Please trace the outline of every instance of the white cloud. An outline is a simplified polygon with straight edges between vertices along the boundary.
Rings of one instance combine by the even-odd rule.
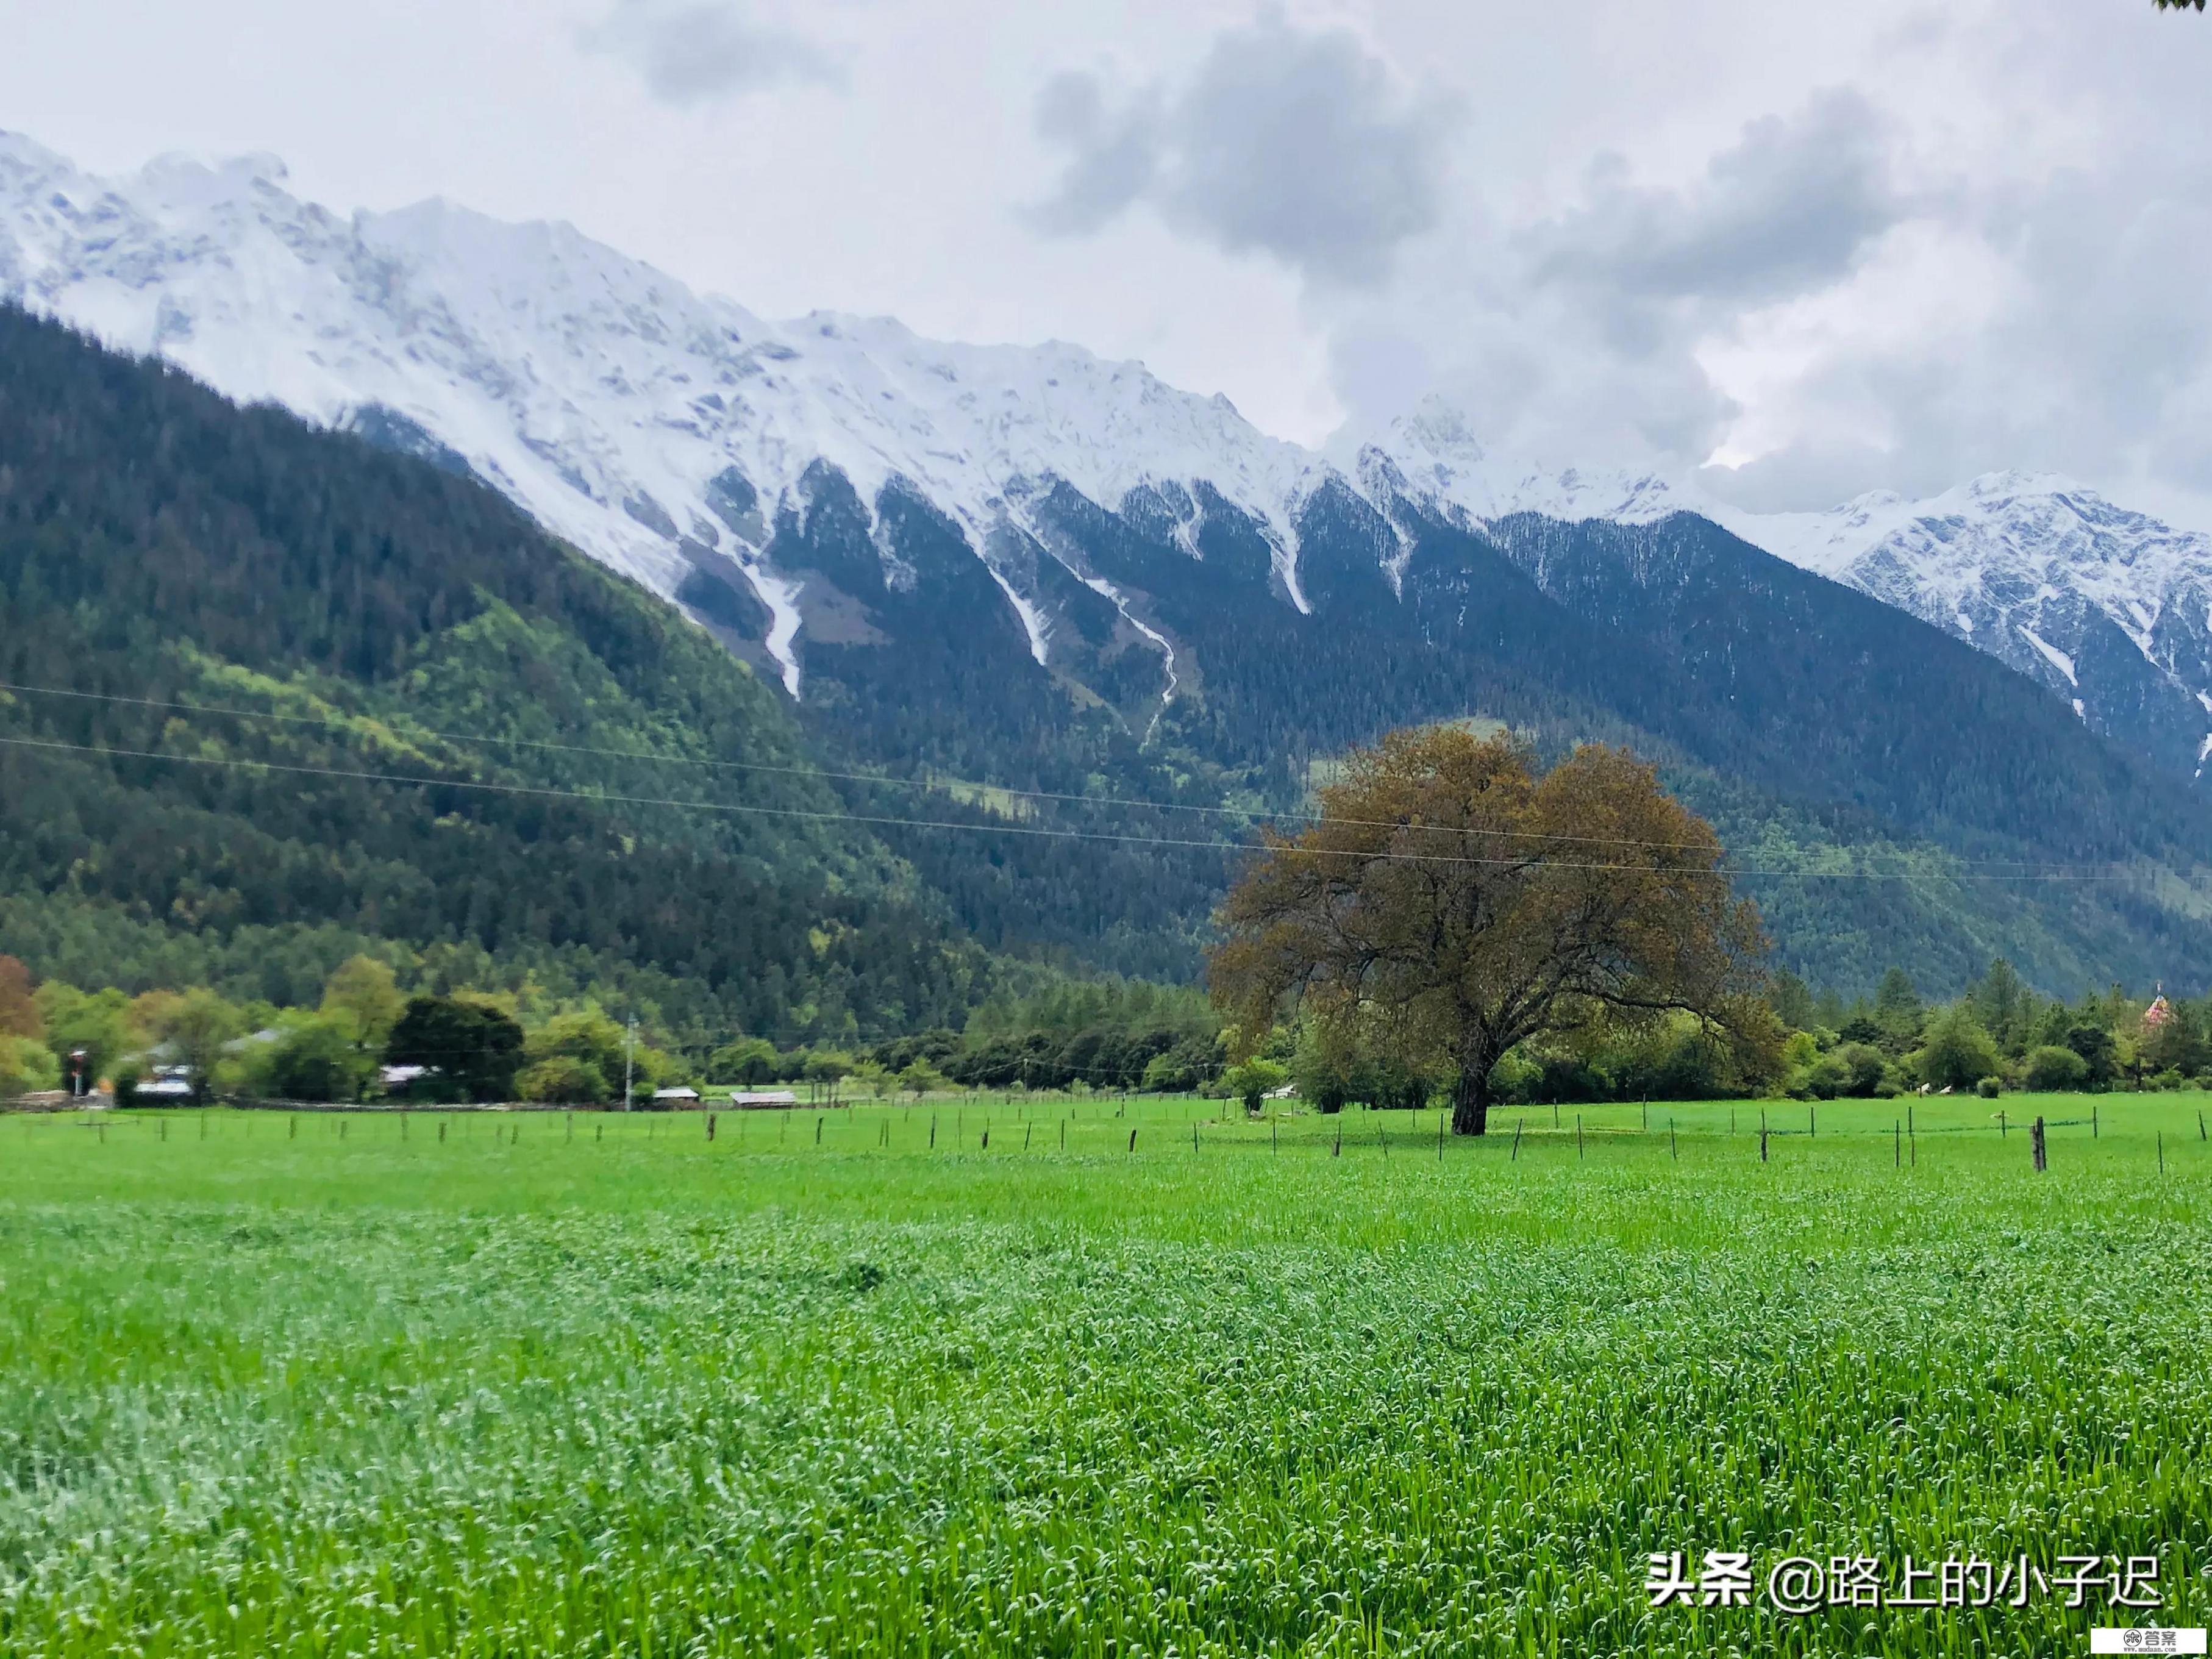
[[[760,18],[738,0],[618,0],[613,10],[580,33],[580,41],[587,52],[603,52],[627,63],[638,72],[654,95],[675,106],[698,104],[787,83],[837,84],[844,76],[840,61],[821,45],[793,29]]]
[[[2155,13],[2146,0],[2023,7],[2013,0],[1863,0],[1852,6],[1471,6],[1423,0],[1066,0],[1025,9],[995,0],[397,0],[349,9],[236,0],[166,10],[134,0],[80,0],[14,17],[0,84],[8,123],[102,171],[164,151],[283,153],[302,191],[343,210],[444,194],[504,217],[555,217],[771,315],[823,307],[896,313],[925,332],[980,339],[1073,338],[1235,403],[1269,429],[1313,441],[1342,417],[1387,418],[1432,389],[1461,401],[1488,442],[1572,461],[1742,462],[1722,483],[1770,504],[1817,504],[1864,487],[1935,488],[2000,465],[2067,471],[2146,504],[2212,491],[2212,309],[2200,296],[2212,259],[2211,18]]]

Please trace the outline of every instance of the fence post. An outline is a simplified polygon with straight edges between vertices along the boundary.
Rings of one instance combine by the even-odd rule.
[[[1999,1112],[2001,1139],[2008,1137],[2008,1113],[2002,1108]]]
[[[1516,1132],[1512,1144],[1511,1154],[1509,1161],[1517,1161],[1517,1154],[1525,1119],[1516,1120]]]
[[[1192,1130],[1193,1149],[1195,1155],[1199,1151],[1199,1133],[1197,1120],[1194,1119],[1192,1122]]]
[[[1902,1168],[1902,1149],[1901,1131],[1896,1121],[1893,1120],[1893,1168]]]
[[[2098,1103],[2093,1101],[2093,1139],[2100,1138],[2100,1115]]]
[[[1577,1157],[1580,1160],[1584,1155],[1584,1144],[1583,1115],[1577,1113]]]
[[[2031,1129],[2031,1140],[2033,1166],[2039,1173],[2047,1169],[2045,1120],[2039,1114],[2034,1121]]]
[[[1133,1153],[1137,1138],[1137,1130],[1135,1127],[1132,1127],[1129,1134],[1128,1146],[1127,1150],[1130,1154]]]
[[[1342,1140],[1342,1123],[1340,1116],[1332,1156],[1340,1158]]]
[[[717,1114],[711,1111],[707,1115],[706,1127],[706,1139],[710,1144],[715,1139],[717,1123]]]
[[[2157,1145],[2158,1148],[2158,1165],[2159,1172],[2162,1176],[2164,1170],[2163,1147],[2162,1130],[2158,1133]]]
[[[1759,1153],[1761,1163],[1769,1161],[1768,1141],[1768,1129],[1763,1122],[1759,1135]]]
[[[1670,1115],[1669,1127],[1670,1156],[1679,1161],[1679,1150],[1674,1118]]]

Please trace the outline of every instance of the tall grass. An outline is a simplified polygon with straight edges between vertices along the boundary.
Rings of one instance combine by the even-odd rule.
[[[2036,1653],[2081,1650],[2091,1615],[2040,1600],[2019,1611],[1651,1609],[1641,1587],[1650,1552],[1961,1556],[2160,1554],[2166,1623],[2208,1622],[2212,1147],[2197,1138],[2194,1097],[2160,1097],[2053,1103],[2051,1171],[2033,1173],[2017,1103],[1915,1103],[1916,1164],[1904,1161],[1892,1103],[1775,1109],[1762,1163],[1755,1106],[1587,1107],[1506,1112],[1503,1138],[1437,1148],[1433,1114],[1223,1123],[1212,1103],[1083,1103],[1060,1152],[1060,1105],[938,1103],[817,1114],[662,1117],[458,1115],[353,1116],[212,1114],[117,1119],[102,1135],[65,1117],[0,1122],[0,1648],[40,1654],[1344,1653]]]

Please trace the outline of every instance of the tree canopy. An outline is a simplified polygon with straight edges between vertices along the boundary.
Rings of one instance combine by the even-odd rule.
[[[1733,896],[1715,831],[1662,790],[1653,769],[1623,750],[1586,744],[1539,779],[1527,748],[1507,735],[1481,739],[1455,726],[1401,730],[1348,757],[1341,781],[1321,791],[1319,818],[1295,839],[1272,833],[1216,915],[1225,939],[1210,957],[1211,990],[1242,1034],[1265,1034],[1285,998],[1300,998],[1314,1019],[1346,1025],[1375,1015],[1404,1055],[1435,1058],[1455,1070],[1453,1127],[1460,1134],[1486,1132],[1495,1065],[1519,1041],[1605,1018],[1650,1021],[1684,1012],[1743,1038],[1759,1035],[1754,1000],[1765,941],[1754,908]]]

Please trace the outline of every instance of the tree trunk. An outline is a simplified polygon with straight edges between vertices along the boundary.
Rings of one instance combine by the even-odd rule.
[[[1486,1133],[1488,1112],[1492,1100],[1491,1072],[1494,1061],[1483,1058],[1464,1063],[1453,1091],[1452,1132],[1459,1135],[1482,1135]]]

